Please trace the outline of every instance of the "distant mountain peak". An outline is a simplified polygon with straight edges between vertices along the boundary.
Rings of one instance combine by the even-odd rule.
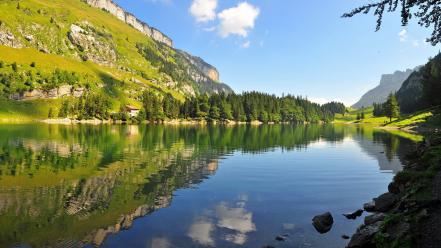
[[[401,87],[403,83],[418,67],[414,69],[407,69],[403,71],[398,70],[391,74],[382,74],[379,85],[365,93],[358,102],[351,106],[354,108],[359,109],[363,107],[368,107],[373,105],[373,103],[382,103],[386,101],[388,95],[391,93],[397,92]]]

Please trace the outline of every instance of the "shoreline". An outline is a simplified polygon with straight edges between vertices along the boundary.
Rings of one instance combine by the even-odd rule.
[[[406,155],[406,163],[402,171],[396,174],[393,180],[388,187],[388,192],[384,193],[363,206],[363,210],[372,214],[365,217],[364,222],[356,231],[351,238],[347,248],[390,247],[401,247],[405,248],[416,247],[440,247],[436,245],[441,244],[441,237],[435,234],[441,233],[441,166],[440,162],[441,152],[441,136],[435,135],[419,143],[414,151]]]

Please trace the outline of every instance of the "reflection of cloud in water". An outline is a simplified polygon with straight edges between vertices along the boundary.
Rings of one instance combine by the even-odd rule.
[[[224,239],[235,244],[242,245],[247,241],[247,233],[256,231],[256,227],[252,220],[252,213],[245,210],[245,206],[248,199],[247,195],[243,195],[239,197],[239,202],[235,203],[236,207],[230,207],[224,202],[219,203],[214,209],[216,211],[208,211],[201,217],[197,219],[195,223],[191,225],[189,230],[188,235],[193,241],[203,245],[214,246],[215,242],[212,235],[214,231],[224,231],[228,230],[228,234],[225,234]],[[212,224],[216,222],[216,225]]]
[[[220,203],[216,208],[216,212],[218,219],[217,226],[219,227],[237,231],[242,233],[246,233],[257,230],[252,220],[252,213],[246,211],[243,207],[237,208],[231,208],[227,207],[225,203]]]
[[[173,247],[169,240],[165,238],[159,237],[158,238],[154,238],[152,239],[150,247],[157,248],[171,248]]]
[[[188,235],[194,242],[209,246],[214,246],[214,240],[212,237],[212,231],[214,230],[214,226],[210,219],[205,218],[201,218],[191,225],[189,231],[188,230]]]

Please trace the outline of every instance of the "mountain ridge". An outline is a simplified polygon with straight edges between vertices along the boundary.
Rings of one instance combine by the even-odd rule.
[[[86,3],[93,7],[101,9],[107,11],[115,17],[136,29],[142,33],[156,41],[161,42],[173,48],[173,40],[159,30],[155,28],[151,27],[146,23],[137,18],[136,16],[131,13],[127,11],[116,3],[111,0],[80,0]]]
[[[353,108],[359,109],[363,107],[369,107],[373,105],[373,103],[382,103],[386,101],[387,97],[390,93],[394,93],[398,91],[401,87],[404,81],[414,72],[416,68],[414,69],[407,69],[404,71],[400,71],[398,70],[391,74],[382,74],[379,85],[368,91],[362,96],[358,102],[352,105]]]
[[[220,82],[217,69],[200,58],[172,47],[173,41],[157,29],[152,28],[110,0],[55,0],[51,1],[35,0],[24,0],[20,1],[0,1],[0,97],[22,100],[30,100],[40,96],[44,99],[50,93],[55,99],[64,96],[59,94],[69,88],[73,91],[82,92],[87,88],[93,91],[99,91],[114,99],[113,110],[118,110],[119,106],[128,103],[139,106],[141,93],[146,90],[152,90],[161,95],[170,93],[177,99],[181,100],[185,98],[207,93],[234,92],[229,86]],[[78,82],[66,81],[63,75],[73,74]],[[94,70],[84,70],[84,65]],[[64,62],[71,65],[70,67],[63,66]],[[59,78],[53,81],[54,75]]]

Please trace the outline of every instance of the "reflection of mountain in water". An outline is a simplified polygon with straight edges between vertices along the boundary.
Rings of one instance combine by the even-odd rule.
[[[61,126],[32,125],[28,126],[0,126],[0,222],[0,247],[8,247],[14,244],[25,244],[34,247],[76,247],[89,244],[99,246],[109,235],[131,227],[134,219],[147,215],[158,209],[171,205],[173,192],[178,189],[189,187],[200,182],[216,172],[220,158],[237,150],[253,153],[260,153],[279,147],[287,150],[302,149],[319,140],[339,142],[349,135],[354,136],[365,151],[379,160],[381,169],[397,171],[401,165],[395,156],[387,157],[406,142],[390,142],[392,136],[370,130],[369,136],[351,127],[339,126],[296,126],[282,125],[251,127],[247,126],[221,127],[109,126]],[[220,204],[213,209],[217,216],[201,216],[187,235],[199,243],[210,242],[209,229],[199,230],[209,226],[212,230],[227,229],[232,232],[225,236],[227,241],[237,244],[245,243],[247,234],[253,230],[252,216],[243,208],[246,201],[240,200],[241,206],[230,206]],[[158,244],[166,241],[157,239]]]

